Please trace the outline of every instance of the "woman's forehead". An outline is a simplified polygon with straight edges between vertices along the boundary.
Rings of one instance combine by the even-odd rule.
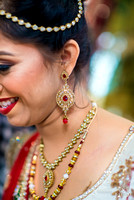
[[[37,48],[34,47],[34,45],[25,43],[25,45],[23,42],[23,44],[12,40],[6,37],[1,33],[0,34],[0,55],[3,55],[16,56],[20,54],[25,53],[29,51],[33,51],[31,52],[37,51]]]

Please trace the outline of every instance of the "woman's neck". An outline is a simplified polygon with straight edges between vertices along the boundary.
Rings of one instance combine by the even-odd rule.
[[[44,141],[44,143],[50,143],[52,144],[57,143],[61,143],[63,144],[69,142],[69,140],[73,138],[75,133],[77,132],[77,129],[79,129],[81,124],[86,116],[86,115],[91,108],[91,102],[90,102],[86,92],[81,88],[80,87],[76,87],[75,92],[75,99],[76,101],[73,107],[71,108],[70,109],[68,113],[68,124],[63,124],[63,115],[64,115],[61,109],[57,106],[51,114],[47,119],[36,126],[38,131],[43,139]]]

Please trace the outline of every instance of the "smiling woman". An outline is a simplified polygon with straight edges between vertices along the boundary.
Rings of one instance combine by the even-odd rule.
[[[39,123],[44,120],[44,116],[46,116],[50,113],[49,112],[55,108],[55,100],[54,95],[56,95],[56,87],[54,87],[58,84],[58,78],[54,76],[57,70],[56,63],[54,70],[48,70],[48,66],[51,64],[47,64],[47,67],[44,66],[46,62],[41,54],[38,49],[37,49],[31,45],[27,44],[23,45],[23,44],[14,45],[11,41],[6,40],[1,37],[1,48],[5,49],[5,47],[15,56],[1,56],[0,61],[1,59],[1,67],[6,62],[9,66],[6,71],[1,69],[1,74],[3,74],[3,78],[5,91],[10,90],[10,94],[5,94],[3,99],[1,99],[1,102],[5,102],[5,100],[13,99],[17,101],[9,106],[2,108],[3,112],[6,112],[7,116],[9,120],[13,125],[20,126],[28,126]],[[48,85],[50,78],[54,84],[50,83],[49,86],[49,90],[47,91]],[[42,106],[44,103],[48,105],[46,109],[44,105],[44,110]],[[38,117],[37,114],[39,109],[41,110]],[[16,111],[17,113],[14,115],[11,114]],[[42,94],[41,87],[44,89]],[[46,101],[45,103],[44,94],[46,97]],[[33,98],[37,101],[32,101]],[[46,96],[46,91],[48,92]],[[49,106],[49,101],[51,103]],[[44,112],[47,113],[44,115]]]
[[[9,1],[4,0],[1,4],[0,11],[0,113],[6,116],[11,124],[17,126],[28,126],[35,125],[37,130],[23,146],[18,155],[9,175],[9,179],[3,195],[3,200],[20,199],[35,200],[39,199],[50,200],[56,199],[60,200],[77,199],[114,199],[112,193],[116,195],[111,186],[113,180],[111,175],[117,171],[120,165],[125,165],[125,160],[134,155],[133,145],[134,135],[133,137],[134,129],[132,122],[114,115],[105,111],[100,108],[88,97],[85,84],[88,77],[87,68],[89,63],[90,51],[90,40],[84,14],[84,3],[80,0],[56,0],[43,0]],[[133,188],[133,176],[129,177],[129,188],[125,188],[125,192],[119,186],[117,194],[119,200],[119,194],[124,193],[125,200],[131,195],[131,188]],[[129,170],[133,173],[133,158],[130,158]],[[124,181],[127,176],[124,175]]]

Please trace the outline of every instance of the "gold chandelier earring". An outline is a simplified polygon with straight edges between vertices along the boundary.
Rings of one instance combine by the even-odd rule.
[[[69,123],[68,122],[67,112],[69,111],[69,108],[73,106],[75,101],[75,96],[73,92],[69,87],[68,83],[67,82],[69,78],[69,74],[64,70],[61,75],[62,80],[66,83],[64,84],[62,89],[57,93],[56,97],[56,101],[59,107],[62,108],[63,112],[64,112],[63,123],[65,124]]]

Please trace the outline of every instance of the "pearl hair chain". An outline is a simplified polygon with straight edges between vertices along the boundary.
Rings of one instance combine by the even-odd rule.
[[[26,22],[22,19],[20,19],[16,16],[13,16],[10,12],[6,12],[4,9],[0,10],[0,16],[5,16],[6,18],[11,20],[12,22],[17,23],[21,26],[24,26],[29,29],[30,28],[31,28],[36,31],[38,30],[42,32],[51,32],[55,31],[53,32],[63,31],[67,29],[69,29],[73,26],[75,26],[75,24],[79,22],[79,21],[82,16],[83,12],[84,8],[83,10],[83,5],[81,0],[77,0],[78,2],[78,13],[74,20],[70,22],[65,24],[66,25],[62,25],[58,27],[57,26],[51,27],[38,26],[37,24],[32,25],[30,22]]]

